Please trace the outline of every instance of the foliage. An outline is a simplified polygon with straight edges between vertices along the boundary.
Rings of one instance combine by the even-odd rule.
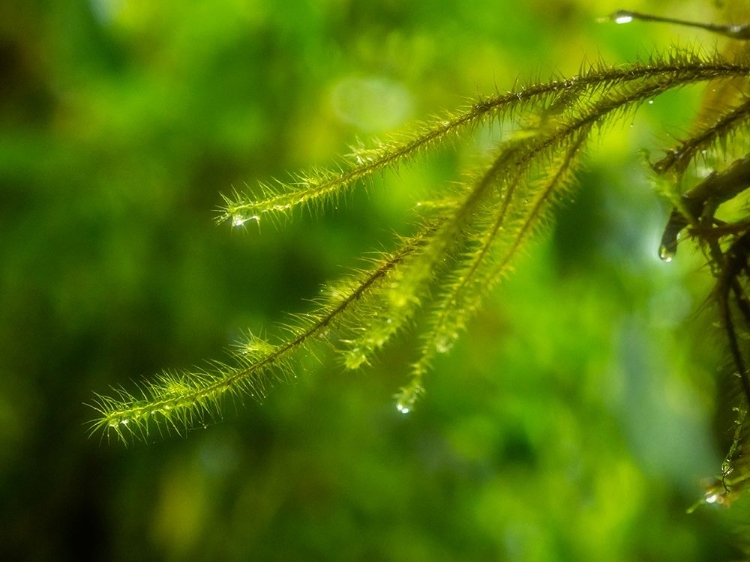
[[[240,187],[247,178],[269,178],[327,161],[356,136],[383,135],[412,117],[463,104],[457,96],[520,84],[545,84],[553,67],[555,79],[606,69],[604,62],[578,66],[587,53],[612,63],[643,60],[635,51],[669,54],[676,35],[690,38],[681,55],[714,61],[691,42],[698,40],[712,53],[712,37],[690,29],[596,24],[595,19],[620,5],[585,2],[495,4],[443,1],[424,3],[305,2],[25,3],[12,1],[2,8],[3,62],[14,61],[2,93],[0,243],[4,266],[0,286],[0,405],[0,477],[4,500],[0,541],[3,559],[317,559],[702,560],[737,559],[723,525],[743,508],[704,507],[687,517],[701,477],[715,471],[734,434],[735,404],[715,371],[727,337],[713,341],[716,300],[691,317],[715,282],[687,243],[668,266],[657,259],[663,224],[678,229],[646,181],[639,146],[654,151],[680,144],[664,134],[687,138],[703,82],[604,120],[574,156],[559,198],[550,197],[508,265],[515,270],[464,317],[468,329],[448,353],[430,358],[426,394],[405,417],[387,397],[409,381],[409,367],[422,359],[450,281],[470,264],[461,260],[492,215],[478,216],[453,238],[449,261],[439,266],[405,326],[353,374],[330,363],[352,361],[351,342],[317,337],[262,374],[263,390],[293,372],[295,385],[246,408],[244,393],[224,393],[220,414],[234,420],[156,446],[108,447],[81,435],[91,391],[122,384],[143,399],[132,379],[172,364],[172,381],[191,365],[252,329],[250,356],[294,338],[272,328],[283,309],[304,312],[290,322],[299,335],[353,285],[341,280],[311,305],[299,303],[373,246],[382,251],[349,277],[359,284],[411,242],[417,247],[370,286],[372,298],[359,299],[339,318],[370,321],[396,268],[406,270],[450,211],[433,204],[447,197],[460,206],[477,179],[509,144],[533,133],[545,119],[573,120],[572,104],[549,113],[551,95],[506,114],[498,108],[460,132],[345,188],[345,195],[303,205],[286,214],[267,213],[228,232],[210,224],[219,191],[236,184],[243,200],[262,200],[262,190]],[[340,96],[354,85],[375,93],[377,111],[353,116]],[[710,168],[727,169],[735,157],[703,161],[699,154],[685,172],[682,190],[690,191]],[[710,21],[730,21],[697,3],[660,5],[660,11]],[[528,166],[529,189],[537,189],[557,161],[547,158]],[[176,428],[152,418],[147,441]],[[738,197],[722,204],[719,217],[742,213]],[[358,142],[355,156],[331,167],[347,170],[366,149]],[[742,132],[726,139],[742,158]],[[718,482],[715,503],[735,500]],[[331,322],[347,341],[354,324]],[[722,95],[706,108],[743,103]],[[513,247],[498,237],[491,258]],[[744,323],[732,295],[731,309],[738,328]],[[211,423],[213,409],[187,422]],[[475,95],[463,114],[490,98]],[[674,198],[672,177],[658,187]],[[738,469],[724,481],[738,491]],[[383,234],[383,225],[397,225],[398,235]],[[702,232],[688,225],[678,239]],[[403,216],[418,201],[417,218]],[[490,196],[501,201],[500,180]]]
[[[244,393],[263,399],[272,380],[294,378],[297,368],[293,357],[326,344],[338,352],[349,370],[367,363],[391,338],[413,323],[418,308],[427,307],[419,358],[411,365],[411,379],[397,395],[397,410],[407,414],[424,391],[423,379],[437,354],[448,352],[489,289],[505,276],[529,237],[548,221],[548,212],[569,191],[573,173],[591,139],[627,117],[643,104],[668,91],[699,82],[725,83],[746,77],[750,64],[744,55],[731,58],[674,48],[670,52],[616,68],[599,63],[574,77],[518,87],[511,91],[480,99],[464,110],[421,125],[413,133],[381,142],[370,148],[355,148],[338,169],[316,169],[275,185],[261,184],[255,194],[236,193],[226,199],[219,220],[239,227],[249,222],[281,221],[300,207],[314,214],[335,205],[358,183],[457,138],[480,125],[491,125],[509,131],[485,166],[450,189],[445,189],[417,205],[425,210],[416,234],[402,239],[395,251],[372,258],[371,268],[324,289],[317,311],[302,316],[287,329],[288,335],[273,343],[251,334],[233,351],[233,365],[214,362],[202,371],[166,373],[145,384],[139,396],[119,389],[115,398],[100,396],[96,407],[103,416],[93,424],[93,430],[114,434],[126,441],[131,437],[147,440],[152,428],[180,433],[220,414],[225,396]],[[716,296],[746,397],[750,397],[750,388],[728,301],[732,291],[748,323],[750,314],[739,279],[745,269],[748,222],[744,217],[730,223],[714,218],[719,206],[744,192],[750,159],[737,160],[689,189],[684,174],[697,157],[711,162],[733,160],[727,143],[747,128],[750,104],[745,101],[712,110],[692,134],[652,166],[657,173],[669,180],[669,195],[675,206],[659,250],[662,258],[670,261],[676,251],[678,235],[685,229],[702,244],[719,278]],[[728,474],[737,456],[736,443],[724,469]],[[612,19],[640,17],[629,12],[618,12]],[[743,425],[746,407],[742,405],[738,425]]]

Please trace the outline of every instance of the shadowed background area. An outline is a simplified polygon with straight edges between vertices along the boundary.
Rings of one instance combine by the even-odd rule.
[[[702,32],[635,23],[620,26],[595,20],[619,8],[652,10],[647,2],[573,2],[222,0],[144,2],[140,0],[40,1],[6,0],[0,9],[0,560],[519,560],[729,560],[737,557],[725,512],[708,506],[689,516],[685,512],[702,494],[700,479],[717,473],[731,420],[714,421],[722,348],[709,312],[698,312],[711,284],[698,256],[687,248],[669,265],[655,257],[667,209],[650,188],[641,147],[654,152],[685,132],[700,100],[700,87],[657,99],[592,147],[574,200],[562,207],[548,234],[533,244],[454,348],[435,365],[423,400],[406,417],[397,411],[391,395],[405,382],[416,341],[407,333],[372,367],[349,373],[331,356],[303,363],[293,384],[278,384],[263,405],[249,399],[227,406],[224,420],[187,435],[126,447],[85,435],[95,391],[105,395],[165,369],[184,369],[217,358],[248,329],[274,338],[287,313],[305,313],[323,283],[356,266],[368,250],[393,247],[394,233],[410,233],[413,205],[477,164],[497,139],[498,131],[482,130],[358,191],[322,216],[299,215],[285,227],[248,223],[242,228],[213,224],[221,193],[316,165],[331,165],[351,145],[401,128],[484,93],[579,70],[588,61],[623,62],[673,44],[715,46],[716,39]],[[719,17],[705,2],[661,2],[661,13],[703,20]]]

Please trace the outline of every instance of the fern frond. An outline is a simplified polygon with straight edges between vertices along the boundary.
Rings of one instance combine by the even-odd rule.
[[[345,288],[335,288],[330,292],[329,301],[317,311],[301,318],[300,325],[291,327],[289,337],[276,345],[253,336],[236,348],[232,355],[235,365],[212,362],[207,369],[193,372],[173,373],[167,372],[144,384],[139,396],[120,389],[115,390],[115,397],[98,395],[92,406],[101,416],[91,424],[91,433],[102,432],[108,436],[114,435],[126,443],[131,439],[148,440],[154,428],[161,434],[174,432],[180,434],[203,423],[205,419],[219,416],[225,395],[238,396],[242,394],[261,399],[266,396],[267,390],[274,380],[293,377],[294,369],[292,359],[300,350],[309,350],[318,343],[330,339],[329,330],[338,330],[345,333],[353,310],[369,297],[369,291],[389,276],[408,255],[416,251],[432,227],[427,227],[419,234],[405,241],[396,253],[381,258],[373,269],[348,282]]]
[[[416,132],[402,137],[394,137],[368,149],[359,149],[337,169],[318,168],[293,176],[290,181],[259,185],[260,196],[236,192],[229,196],[224,196],[224,204],[218,217],[219,222],[230,221],[234,224],[242,224],[247,220],[259,221],[266,216],[276,219],[288,218],[293,210],[300,207],[315,211],[327,203],[332,204],[358,182],[406,163],[414,157],[463,134],[480,124],[507,118],[531,109],[551,114],[567,106],[580,104],[586,97],[622,85],[659,77],[672,86],[682,85],[727,76],[737,76],[747,72],[747,67],[741,62],[729,62],[717,56],[709,57],[694,51],[684,51],[675,49],[664,56],[657,57],[625,67],[592,67],[576,77],[536,84],[478,100],[467,108],[454,115],[449,115],[415,126]]]
[[[636,110],[641,104],[669,90],[700,82],[748,76],[750,67],[745,59],[728,60],[699,52],[674,49],[665,54],[621,67],[591,66],[575,77],[540,83],[482,99],[454,115],[430,121],[404,137],[394,137],[367,149],[359,149],[337,169],[317,169],[294,176],[288,183],[261,184],[259,197],[238,193],[226,198],[219,220],[231,220],[234,225],[269,217],[273,220],[291,216],[296,208],[318,210],[347,193],[355,184],[407,162],[479,126],[493,121],[514,125],[518,132],[500,144],[485,169],[450,193],[440,194],[416,236],[402,239],[395,252],[375,258],[370,268],[327,288],[314,312],[299,317],[286,335],[274,343],[250,335],[232,354],[232,364],[214,363],[193,372],[161,374],[134,393],[115,389],[113,397],[97,396],[94,406],[100,415],[91,428],[127,442],[132,439],[148,440],[156,433],[182,433],[220,415],[225,399],[246,394],[262,399],[275,381],[293,377],[299,352],[311,352],[324,343],[340,354],[347,369],[359,368],[396,335],[414,322],[415,315],[427,303],[431,303],[420,357],[412,367],[412,378],[399,396],[398,409],[408,411],[423,391],[423,379],[436,353],[447,350],[479,305],[489,289],[505,276],[527,239],[546,222],[552,204],[568,191],[574,169],[594,132],[600,132]],[[721,142],[746,123],[750,105],[742,103],[682,145],[680,162],[692,160],[696,152]]]
[[[447,351],[479,304],[483,295],[504,273],[529,233],[542,221],[543,211],[552,195],[559,195],[560,187],[566,183],[571,163],[594,126],[602,127],[612,119],[612,115],[631,110],[640,103],[675,87],[673,78],[658,77],[638,84],[623,83],[600,89],[600,98],[590,102],[582,111],[580,106],[573,106],[573,118],[556,117],[557,123],[547,124],[547,130],[529,139],[520,154],[511,154],[512,174],[506,181],[506,189],[495,224],[483,234],[483,238],[474,254],[468,253],[465,268],[454,273],[453,280],[438,305],[419,360],[412,366],[412,377],[408,385],[402,388],[397,396],[397,405],[400,411],[409,412],[418,398],[424,391],[423,379],[435,354]],[[528,193],[514,194],[527,167],[548,156],[549,151],[562,149],[558,144],[571,141],[570,146],[548,181],[528,206],[527,214],[519,219],[514,217],[517,212],[514,207],[521,207],[518,201],[528,201]],[[512,233],[506,254],[495,266],[491,275],[477,276],[479,270],[492,268],[487,255],[499,232],[506,228]],[[688,83],[699,78],[690,71],[682,77]]]
[[[397,397],[398,408],[402,411],[409,411],[424,390],[423,377],[429,370],[435,354],[448,352],[465,327],[470,317],[475,313],[484,297],[503,276],[522,245],[532,232],[542,223],[553,198],[560,198],[565,186],[570,181],[570,173],[588,136],[589,131],[585,130],[575,136],[566,151],[544,170],[544,176],[541,180],[529,181],[519,186],[518,180],[506,186],[498,211],[490,228],[481,230],[476,239],[468,244],[474,248],[462,257],[462,266],[452,274],[452,278],[434,310],[422,348],[420,358],[412,367],[412,378],[409,384],[401,389]],[[520,187],[525,187],[522,194],[515,191]]]

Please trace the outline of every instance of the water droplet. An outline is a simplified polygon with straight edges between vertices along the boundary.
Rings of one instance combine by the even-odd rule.
[[[239,227],[244,225],[249,221],[256,221],[258,224],[260,221],[260,216],[254,215],[250,216],[246,216],[241,214],[236,214],[232,216],[232,220],[231,222],[233,227]]]
[[[648,103],[649,105],[653,105],[654,104],[654,100],[652,99],[653,100],[649,100]]]
[[[668,222],[663,233],[659,248],[659,257],[666,262],[670,262],[676,254],[680,235],[684,228],[688,226],[688,221],[681,213],[678,209],[673,209]]]
[[[407,386],[402,388],[396,396],[396,407],[399,412],[403,414],[407,414],[412,411],[415,403],[419,397],[424,391],[423,387],[416,381],[419,379],[413,381]]]
[[[667,263],[671,262],[676,253],[676,249],[663,244],[659,247],[659,255],[660,259]]]
[[[611,19],[617,24],[626,24],[632,22],[634,18],[632,14],[626,11],[621,10],[612,14]]]
[[[400,401],[398,401],[396,406],[398,411],[403,414],[405,414],[409,413],[410,409],[409,407],[404,404]]]

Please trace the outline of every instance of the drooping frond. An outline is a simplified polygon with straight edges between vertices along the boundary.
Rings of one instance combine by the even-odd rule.
[[[91,424],[91,432],[103,431],[115,435],[124,441],[134,438],[148,440],[153,428],[159,433],[178,433],[203,423],[205,419],[220,416],[222,403],[226,396],[246,394],[259,399],[265,397],[268,387],[276,380],[294,376],[295,368],[292,359],[296,353],[328,341],[334,332],[341,334],[353,329],[350,323],[354,308],[365,306],[371,291],[389,277],[402,261],[418,248],[431,227],[426,227],[423,232],[405,241],[397,252],[378,260],[370,271],[356,275],[323,292],[327,300],[317,311],[302,317],[299,325],[290,328],[291,337],[275,344],[250,335],[246,341],[236,346],[232,354],[234,366],[212,361],[207,369],[195,372],[175,373],[166,372],[143,385],[139,395],[117,388],[115,397],[98,395],[93,406],[101,416]]]
[[[554,198],[559,197],[570,180],[571,170],[588,135],[587,130],[572,139],[571,146],[545,168],[546,174],[540,178],[521,183],[516,179],[506,185],[494,213],[488,210],[491,226],[474,232],[459,260],[433,310],[430,329],[425,338],[420,359],[413,365],[411,382],[400,390],[397,407],[402,411],[409,411],[424,390],[422,379],[428,370],[435,354],[449,351],[460,332],[464,330],[471,315],[479,308],[482,298],[505,274],[511,262],[527,238],[544,220],[546,208]]]
[[[574,172],[592,139],[637,110],[640,105],[669,90],[696,83],[745,77],[750,73],[748,61],[677,49],[647,60],[615,67],[600,65],[585,69],[579,76],[531,85],[481,99],[458,113],[417,126],[414,132],[357,151],[337,169],[316,169],[273,186],[261,185],[259,194],[236,194],[226,198],[220,219],[239,224],[251,219],[290,217],[298,207],[317,211],[368,178],[411,161],[416,154],[425,154],[480,125],[498,121],[514,132],[501,141],[484,168],[453,189],[439,192],[415,235],[399,239],[396,251],[373,259],[370,267],[326,288],[315,312],[302,316],[286,335],[270,342],[251,336],[231,354],[229,364],[215,363],[195,372],[165,373],[142,385],[137,393],[117,389],[112,396],[99,396],[94,405],[100,415],[91,428],[127,440],[163,433],[181,432],[220,415],[225,399],[244,394],[263,398],[274,381],[296,376],[298,354],[323,346],[334,350],[346,368],[355,369],[365,364],[396,335],[414,326],[424,326],[419,357],[412,366],[412,378],[401,390],[397,404],[401,412],[409,411],[424,390],[424,377],[438,353],[447,351],[478,309],[485,294],[505,276],[528,239],[550,221],[555,203],[564,199],[573,184]],[[716,115],[663,160],[656,164],[666,170],[692,162],[704,150],[714,150],[747,124],[750,107],[746,101]],[[705,215],[706,199],[724,201],[737,194],[736,176],[745,170],[739,167],[714,180],[718,184],[693,191],[693,197],[702,201],[699,215]],[[684,228],[719,227],[679,215],[670,228],[675,240]],[[420,311],[425,313],[425,322],[415,322]],[[727,245],[719,248],[723,260]],[[718,188],[724,199],[714,197]]]

